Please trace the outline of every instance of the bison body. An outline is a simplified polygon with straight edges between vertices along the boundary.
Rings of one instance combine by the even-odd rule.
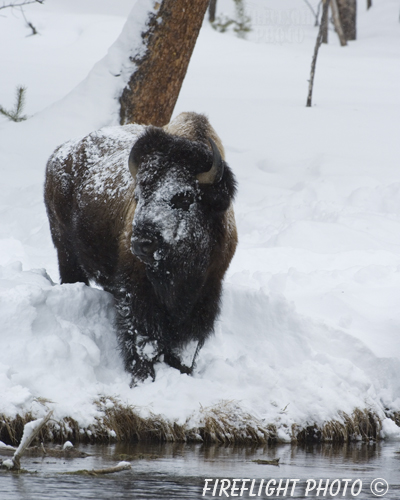
[[[220,308],[222,280],[235,251],[237,239],[232,203],[235,192],[234,176],[225,161],[221,142],[205,117],[194,113],[183,113],[163,129],[136,125],[105,128],[78,141],[71,141],[58,148],[49,159],[46,171],[45,200],[53,241],[58,253],[61,282],[66,283],[95,281],[115,297],[118,337],[126,368],[133,376],[133,382],[155,376],[154,363],[162,360],[185,373],[190,373],[193,366],[185,366],[180,358],[181,349],[190,341],[196,341],[199,349],[211,333]]]

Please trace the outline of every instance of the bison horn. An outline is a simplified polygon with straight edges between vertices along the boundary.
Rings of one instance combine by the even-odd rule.
[[[213,163],[210,170],[199,174],[196,176],[200,184],[211,184],[218,183],[221,179],[224,171],[224,167],[221,155],[214,141],[210,137],[209,140],[213,153]]]
[[[135,156],[134,147],[133,147],[130,154],[128,163],[130,172],[133,178],[135,179],[138,171],[139,165],[137,159]]]

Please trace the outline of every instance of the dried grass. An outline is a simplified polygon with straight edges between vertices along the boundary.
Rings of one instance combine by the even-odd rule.
[[[275,426],[266,424],[248,413],[244,412],[236,402],[230,401],[223,401],[215,406],[207,408],[201,408],[200,413],[200,424],[197,433],[205,443],[238,444],[264,444],[276,440],[276,430]]]
[[[122,442],[132,442],[146,440],[159,442],[172,441],[180,441],[185,440],[185,432],[183,427],[168,421],[160,415],[150,413],[150,416],[146,418],[141,417],[135,407],[128,405],[124,406],[118,401],[113,398],[102,398],[95,402],[103,416],[96,419],[96,424],[90,430],[96,441],[108,441],[113,439]]]
[[[209,444],[239,445],[246,444],[259,445],[278,441],[276,426],[259,419],[246,412],[235,401],[223,401],[214,407],[201,408],[198,414],[194,415],[182,425],[167,420],[160,415],[150,413],[146,418],[142,417],[138,409],[133,406],[123,404],[117,399],[104,397],[95,401],[99,414],[94,424],[83,430],[73,418],[66,418],[61,421],[51,420],[41,432],[38,442],[48,442],[63,443],[67,440],[77,443],[97,443],[151,441],[156,442],[201,442]],[[379,439],[381,421],[377,414],[369,409],[356,409],[349,415],[340,411],[338,418],[319,425],[315,424],[304,427],[293,425],[291,430],[292,442],[305,443],[313,442],[346,443],[357,440],[369,441]],[[12,419],[0,414],[0,441],[17,446],[21,439],[24,425],[35,418],[30,412],[22,416],[18,415]],[[400,426],[400,412],[391,412],[390,417]],[[198,424],[193,425],[194,418]]]
[[[24,425],[34,419],[31,413],[27,412],[23,417],[18,414],[13,418],[7,417],[1,413],[0,418],[0,441],[17,447],[21,439],[23,433]]]
[[[321,426],[314,425],[301,429],[293,429],[292,434],[296,441],[303,443],[312,442],[322,442],[345,443],[352,441],[359,440],[367,441],[379,439],[379,434],[382,426],[380,417],[373,411],[366,409],[363,410],[356,408],[353,412],[351,416],[344,412],[339,412],[339,419],[335,420],[331,420],[325,423]]]

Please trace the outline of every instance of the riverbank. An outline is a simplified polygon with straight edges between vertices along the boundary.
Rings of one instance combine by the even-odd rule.
[[[133,407],[125,407],[115,401],[104,399],[96,403],[99,409],[99,414],[94,424],[86,428],[81,428],[76,420],[67,417],[60,421],[51,420],[41,431],[40,440],[45,443],[57,443],[62,444],[67,441],[84,444],[153,442],[158,443],[174,442],[228,445],[251,445],[276,444],[281,442],[275,423],[269,424],[243,412],[238,405],[226,402],[212,408],[202,409],[198,415],[194,415],[183,425],[168,421],[159,414],[144,419]],[[341,412],[336,420],[332,420],[321,425],[316,424],[303,427],[294,424],[288,432],[292,443],[332,443],[339,444],[362,441],[366,442],[377,441],[390,437],[390,429],[394,430],[394,422],[399,419],[399,415],[393,415],[385,423],[386,433],[382,427],[382,421],[377,415],[366,409],[357,409],[350,415]],[[10,418],[0,416],[0,441],[15,446],[20,442],[25,424],[35,419],[31,414]],[[192,425],[197,419],[197,426]]]

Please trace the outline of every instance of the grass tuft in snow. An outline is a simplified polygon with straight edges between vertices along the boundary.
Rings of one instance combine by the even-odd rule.
[[[236,444],[243,444],[247,443],[262,444],[276,440],[276,429],[274,425],[267,425],[258,419],[248,413],[244,412],[237,403],[229,401],[223,401],[214,407],[201,409],[201,424],[199,428],[199,432],[204,442],[209,443]]]
[[[379,439],[379,434],[382,426],[381,421],[377,414],[367,409],[362,410],[357,408],[353,412],[351,416],[341,411],[339,420],[331,420],[325,423],[322,427],[315,424],[299,431],[294,430],[293,435],[297,441],[302,443],[307,442],[322,442],[345,443],[352,441],[359,440],[367,441]]]
[[[95,402],[99,410],[103,413],[103,417],[97,417],[97,422],[91,430],[96,439],[101,441],[114,440],[125,442],[132,442],[146,440],[161,442],[169,441],[185,441],[185,432],[184,427],[179,425],[174,422],[169,422],[160,415],[151,414],[146,418],[141,417],[134,406],[127,405],[123,405],[118,401],[113,398],[106,398],[104,397]]]

